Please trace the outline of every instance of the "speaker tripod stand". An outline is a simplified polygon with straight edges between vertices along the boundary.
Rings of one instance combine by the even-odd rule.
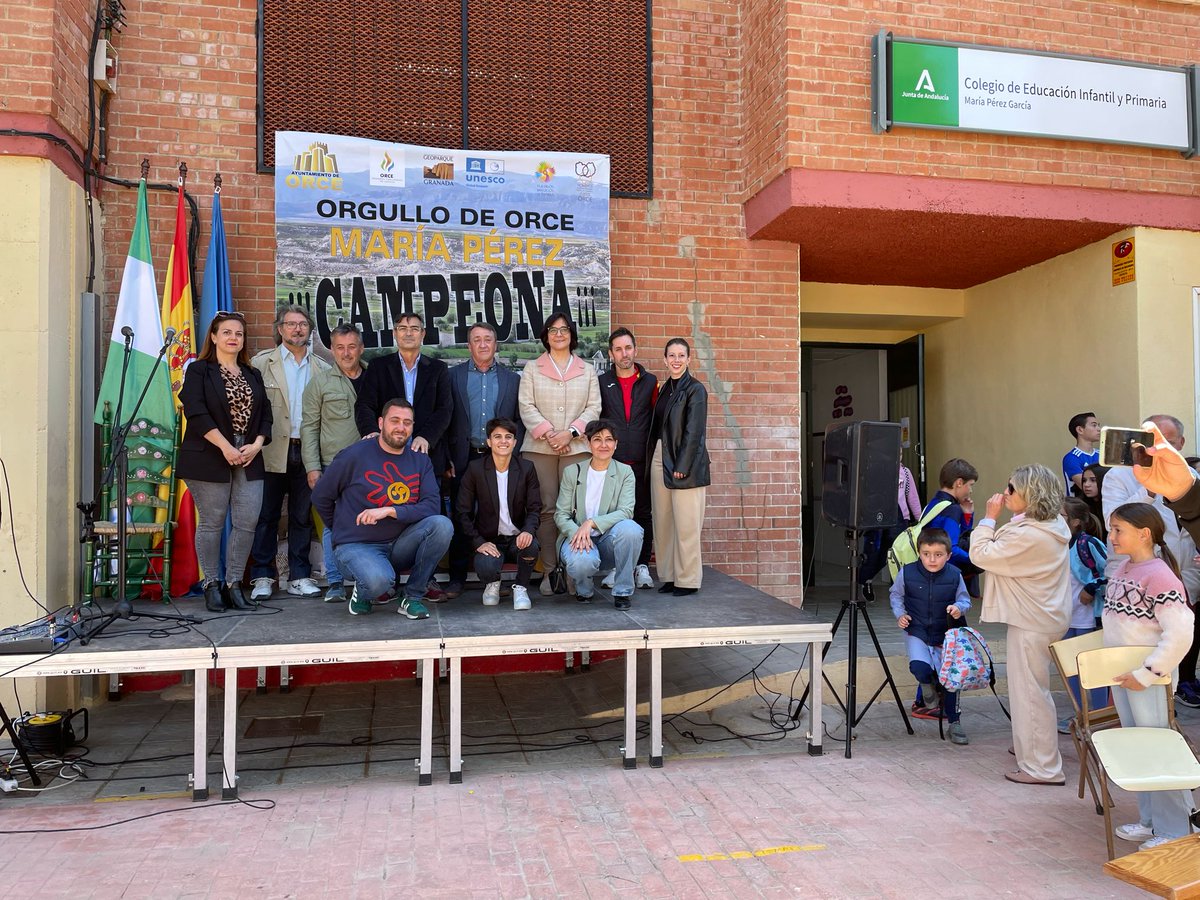
[[[889,686],[908,733],[912,735],[914,731],[891,673],[884,653],[868,613],[866,601],[862,598],[857,581],[862,559],[860,548],[860,531],[850,528],[845,534],[850,557],[849,592],[833,624],[832,633],[835,639],[843,620],[848,621],[848,649],[846,699],[843,703],[826,674],[822,676],[845,716],[845,756],[848,760],[852,755],[853,730],[863,719],[884,690]],[[860,615],[869,633],[885,678],[859,713],[857,707],[858,637],[858,622]],[[797,719],[808,698],[810,686],[806,686],[793,714],[793,721]],[[821,653],[823,662],[833,645],[832,640]]]

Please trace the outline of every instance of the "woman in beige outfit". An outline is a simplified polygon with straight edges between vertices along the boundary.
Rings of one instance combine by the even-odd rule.
[[[543,571],[548,574],[556,563],[556,529],[554,515],[563,471],[569,466],[589,456],[588,444],[582,435],[587,424],[600,416],[601,396],[594,368],[572,353],[579,346],[576,327],[565,314],[556,313],[545,322],[540,338],[547,352],[526,364],[522,372],[518,397],[520,414],[526,429],[521,455],[534,466],[539,482],[542,506],[538,535]],[[543,577],[541,593],[550,594],[549,579]]]
[[[1025,784],[1063,785],[1065,781],[1058,745],[1055,706],[1049,688],[1050,644],[1062,636],[1069,624],[1071,605],[1068,581],[1069,528],[1060,514],[1064,496],[1062,478],[1039,464],[1015,469],[1004,493],[994,495],[987,501],[985,517],[973,529],[970,542],[970,560],[986,573],[980,621],[1007,623],[1007,672],[1013,742],[1018,770],[1004,775],[1009,781]],[[997,529],[995,520],[1003,506],[1014,516],[1009,523]]]

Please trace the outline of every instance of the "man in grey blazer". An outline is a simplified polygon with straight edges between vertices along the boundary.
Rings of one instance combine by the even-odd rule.
[[[517,424],[516,447],[521,446],[524,435],[518,409],[519,375],[497,360],[497,333],[492,325],[482,321],[468,329],[469,360],[449,370],[453,411],[447,440],[452,477],[450,485],[451,508],[456,509],[460,484],[470,462],[488,455],[486,424],[496,418],[513,420]],[[463,591],[472,552],[470,543],[456,519],[456,527],[449,553],[449,582],[444,590],[447,599],[459,596]]]
[[[581,602],[591,602],[594,590],[591,578],[601,570],[614,570],[613,598],[616,609],[629,609],[634,588],[634,569],[643,538],[643,528],[633,520],[636,492],[635,476],[631,467],[612,458],[617,446],[616,427],[610,420],[600,419],[587,424],[585,431],[592,457],[569,466],[564,471],[556,504],[555,523],[559,534],[558,555],[576,586],[576,597]]]

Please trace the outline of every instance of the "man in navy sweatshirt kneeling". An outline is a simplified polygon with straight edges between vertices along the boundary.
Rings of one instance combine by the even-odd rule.
[[[440,488],[430,457],[408,447],[414,424],[413,408],[406,400],[394,399],[383,405],[377,439],[361,441],[342,450],[326,469],[313,492],[312,501],[323,522],[330,523],[334,551],[339,569],[356,580],[349,602],[349,612],[354,615],[370,614],[374,603],[386,603],[401,570],[410,570],[398,611],[411,619],[424,619],[429,615],[423,599],[437,564],[447,550],[453,534],[453,523],[440,513]]]

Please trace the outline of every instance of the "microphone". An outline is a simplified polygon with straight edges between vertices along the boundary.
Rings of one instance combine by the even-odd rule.
[[[121,327],[121,333],[125,340],[125,344],[131,347],[134,336],[134,330],[128,325],[126,325]]]
[[[165,345],[168,347],[174,343],[176,335],[176,329],[169,327],[165,329]]]

